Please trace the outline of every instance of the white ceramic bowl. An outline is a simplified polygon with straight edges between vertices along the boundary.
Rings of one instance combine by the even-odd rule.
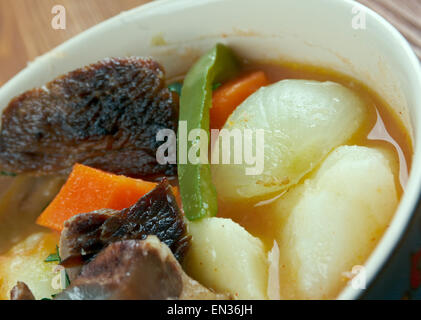
[[[152,56],[162,63],[170,77],[183,74],[199,56],[217,42],[229,44],[242,57],[257,59],[278,59],[301,62],[334,69],[360,80],[373,89],[392,106],[412,135],[415,149],[412,168],[405,192],[392,223],[366,264],[367,281],[373,280],[387,260],[403,235],[416,207],[421,189],[421,74],[419,62],[407,42],[392,26],[376,13],[353,1],[347,0],[164,0],[156,1],[119,15],[86,31],[32,62],[21,72],[0,89],[0,105],[3,109],[12,97],[28,89],[41,85],[66,72],[106,57],[131,55]],[[353,29],[352,20],[360,13],[365,15],[366,29]],[[353,299],[362,293],[347,286],[338,298]]]

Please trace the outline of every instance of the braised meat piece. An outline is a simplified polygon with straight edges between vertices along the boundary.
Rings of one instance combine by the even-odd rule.
[[[146,178],[161,175],[171,176],[176,175],[176,165],[159,165],[156,160],[156,151],[161,143],[156,141],[156,134],[161,129],[172,129],[176,133],[178,121],[178,97],[165,87],[164,71],[158,63],[148,58],[133,58],[107,59],[69,73],[56,79],[42,87],[28,91],[13,99],[3,112],[0,136],[0,165],[5,171],[38,175],[54,173],[67,173],[75,163],[80,163],[110,172],[129,176]]]
[[[58,300],[151,300],[176,299],[231,299],[229,295],[216,294],[201,285],[186,275],[169,248],[154,236],[150,236],[145,240],[126,240],[113,243],[103,250],[90,262],[84,266],[79,277],[75,279],[67,289],[54,298]]]
[[[101,237],[102,227],[105,221],[113,214],[117,214],[119,211],[108,209],[104,209],[77,215],[65,222],[64,229],[61,234],[60,239],[60,255],[62,262],[71,281],[75,279],[79,275],[82,265],[97,253],[104,248],[105,243],[102,241]]]
[[[190,243],[190,237],[187,233],[183,215],[177,204],[168,181],[164,179],[156,188],[141,198],[131,207],[118,211],[106,209],[88,213],[80,214],[66,221],[60,240],[60,254],[63,261],[62,263],[68,270],[69,277],[72,281],[79,273],[81,264],[90,259],[101,250],[111,243],[123,240],[132,239],[143,240],[149,235],[155,235],[171,249],[177,259],[181,260]]]
[[[18,281],[17,283],[12,289],[10,293],[10,300],[35,300],[35,298],[33,294],[27,285],[23,282]]]

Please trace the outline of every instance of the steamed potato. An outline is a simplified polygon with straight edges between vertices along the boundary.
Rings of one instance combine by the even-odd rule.
[[[352,270],[353,266],[363,264],[385,230],[397,206],[398,201],[394,178],[388,155],[384,151],[358,146],[342,146],[332,152],[311,179],[290,191],[287,195],[277,201],[274,207],[283,226],[279,230],[278,242],[280,246],[280,277],[281,297],[288,298],[321,299],[335,297],[347,281],[343,274]]]
[[[254,136],[258,129],[264,130],[264,143],[257,143],[253,138],[252,147],[253,154],[264,155],[264,164],[263,171],[259,174],[246,174],[246,168],[254,167],[245,162],[243,157],[242,164],[233,164],[234,143],[230,143],[231,159],[231,164],[216,164],[212,166],[213,180],[220,197],[226,200],[237,201],[248,199],[267,198],[275,193],[279,193],[294,185],[305,175],[318,165],[331,150],[347,141],[360,126],[364,120],[366,112],[364,103],[355,93],[339,84],[331,82],[323,82],[303,80],[284,80],[269,86],[261,88],[242,103],[227,120],[224,129],[230,130],[239,129],[242,133],[244,129],[251,129]],[[220,142],[219,156],[220,162],[224,151]],[[256,147],[260,148],[256,153]],[[214,156],[213,161],[218,157]]]
[[[204,285],[215,290],[217,292],[227,292],[240,299],[266,299],[267,281],[267,261],[262,242],[248,233],[245,229],[236,223],[229,219],[217,218],[207,218],[196,222],[190,223],[189,230],[192,236],[192,243],[188,253],[185,259],[185,267],[190,275]]]
[[[13,247],[5,254],[0,257],[0,299],[10,299],[10,291],[17,282],[21,281],[26,283],[34,295],[36,299],[47,298],[51,298],[51,295],[58,293],[59,290],[53,289],[52,280],[58,274],[53,272],[53,268],[58,264],[55,262],[44,262],[47,257],[52,253],[56,252],[56,245],[59,240],[59,236],[54,233],[40,232],[31,235]]]

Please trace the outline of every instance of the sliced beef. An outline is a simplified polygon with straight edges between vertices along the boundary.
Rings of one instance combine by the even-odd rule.
[[[97,253],[104,248],[105,244],[101,237],[102,227],[105,221],[113,214],[117,214],[119,211],[108,209],[103,209],[96,211],[77,215],[65,222],[64,229],[61,234],[60,241],[60,256],[63,262],[62,263],[65,267],[70,280],[74,280],[79,274],[83,264],[90,259]]]
[[[150,236],[145,240],[126,240],[113,243],[103,250],[90,262],[84,266],[79,277],[74,280],[69,287],[55,298],[59,300],[137,300],[188,299],[230,299],[228,295],[215,294],[187,276],[174,256],[168,246],[159,241],[155,236]]]
[[[35,300],[35,298],[33,294],[29,288],[24,282],[20,282],[18,281],[17,283],[12,289],[10,293],[10,300]]]
[[[148,58],[120,58],[107,59],[69,73],[54,80],[43,87],[28,91],[13,99],[3,113],[0,135],[0,164],[3,170],[16,173],[26,173],[41,175],[53,173],[67,173],[76,162],[84,164],[110,172],[129,176],[146,178],[161,175],[171,176],[176,174],[176,165],[159,165],[156,160],[156,151],[161,143],[156,141],[156,134],[161,129],[171,129],[176,132],[178,120],[178,97],[165,87],[164,71],[158,63]]]
[[[190,243],[190,237],[187,233],[184,217],[177,204],[168,181],[164,179],[156,188],[144,196],[134,205],[121,211],[103,210],[78,215],[66,221],[60,240],[60,253],[64,266],[69,269],[68,273],[71,281],[77,276],[83,263],[89,260],[101,250],[111,243],[123,240],[132,239],[143,240],[149,235],[155,235],[171,249],[177,259],[181,260]]]

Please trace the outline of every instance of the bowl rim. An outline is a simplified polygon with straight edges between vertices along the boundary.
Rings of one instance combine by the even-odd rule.
[[[408,180],[403,194],[389,226],[364,264],[367,270],[367,288],[371,287],[378,282],[391,262],[393,257],[397,256],[399,250],[403,245],[408,234],[409,225],[416,219],[416,210],[421,201],[421,167],[420,140],[421,122],[418,127],[413,125],[415,135],[411,138],[413,145],[412,166],[410,171]],[[342,0],[343,5],[355,6],[362,10],[383,28],[387,31],[390,36],[391,40],[395,41],[402,52],[402,59],[406,58],[413,69],[413,86],[421,87],[421,63],[406,38],[389,22],[382,16],[370,8],[354,0]],[[367,294],[367,290],[355,290],[348,286],[343,289],[336,299],[349,299],[362,298]],[[415,95],[418,95],[414,109],[421,109],[421,95],[416,90]],[[391,229],[392,225],[397,231],[393,233]],[[412,125],[417,124],[413,121]]]

